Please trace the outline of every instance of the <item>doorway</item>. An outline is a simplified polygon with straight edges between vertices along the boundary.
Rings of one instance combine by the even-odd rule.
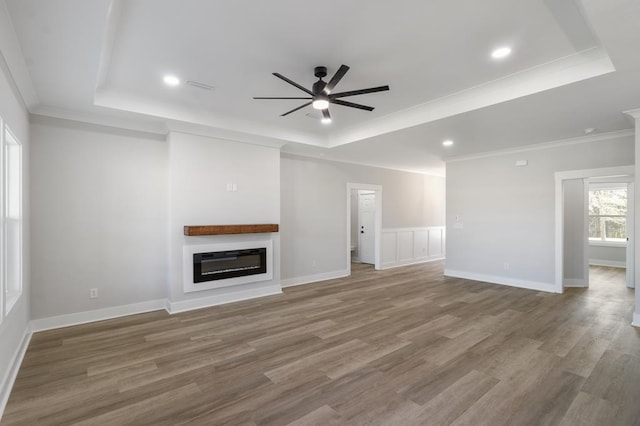
[[[563,292],[565,285],[565,270],[569,265],[565,262],[565,249],[570,240],[579,241],[576,246],[579,256],[574,256],[572,269],[576,270],[576,265],[581,265],[583,271],[583,276],[579,278],[579,286],[588,286],[588,272],[589,268],[588,255],[589,246],[588,241],[589,229],[588,200],[588,184],[590,180],[627,182],[630,186],[628,193],[633,194],[633,182],[634,166],[623,166],[610,168],[579,170],[555,173],[556,212],[555,217],[556,226],[555,249],[555,291],[559,293]],[[634,266],[634,247],[633,200],[632,195],[628,200],[628,207],[627,214],[628,220],[626,233],[628,238],[627,245],[627,262],[626,260],[628,282],[632,287],[635,281]],[[582,217],[579,225],[571,228],[566,213],[567,206],[565,196],[569,187],[573,185],[578,182],[581,189],[582,196],[579,200],[574,194],[572,203],[581,205]],[[571,233],[575,236],[570,238]]]
[[[634,244],[629,244],[635,228],[634,203],[634,186],[633,177],[629,176],[621,178],[592,178],[585,181],[587,188],[587,219],[589,223],[587,232],[589,255],[589,266],[613,267],[625,270],[626,287],[635,288]]]
[[[351,262],[353,256],[360,262],[373,264],[376,270],[380,270],[382,222],[382,186],[369,184],[347,183],[346,200],[346,221],[347,225],[346,240],[346,261],[348,274],[351,275]]]

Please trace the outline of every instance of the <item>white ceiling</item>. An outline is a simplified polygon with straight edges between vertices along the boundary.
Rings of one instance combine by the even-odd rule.
[[[632,128],[622,111],[640,107],[640,64],[635,53],[640,43],[640,2],[633,0],[449,0],[414,1],[328,0],[318,3],[283,0],[260,1],[160,0],[5,0],[37,99],[28,106],[32,113],[141,127],[187,129],[245,140],[255,137],[285,145],[286,152],[443,175],[445,158],[575,137],[589,126],[605,133]],[[314,83],[313,67],[328,66],[329,78],[342,63],[352,67],[333,92],[389,84],[390,91],[344,99],[376,107],[373,113],[332,105],[333,123],[323,126],[311,106],[282,118],[283,113],[306,101],[253,100],[252,96],[306,96],[302,92],[271,75],[276,71],[308,88]],[[215,87],[209,91],[183,84],[172,89],[161,82],[166,72]],[[490,58],[491,49],[502,45],[512,46],[513,55],[499,62]],[[451,138],[456,142],[452,148],[442,148],[442,140]]]

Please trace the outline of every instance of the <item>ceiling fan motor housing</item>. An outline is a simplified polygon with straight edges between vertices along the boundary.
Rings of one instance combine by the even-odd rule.
[[[314,73],[315,77],[319,78],[323,78],[326,77],[327,73],[327,68],[324,66],[317,66],[316,68],[315,66]]]
[[[312,91],[314,95],[314,97],[319,96],[325,96],[326,98],[326,94],[323,91],[327,83],[322,80],[319,80],[313,84]]]

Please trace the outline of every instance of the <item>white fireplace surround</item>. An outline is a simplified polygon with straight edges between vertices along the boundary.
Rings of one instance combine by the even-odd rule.
[[[226,242],[198,245],[187,245],[183,246],[183,289],[185,293],[207,290],[264,281],[268,281],[273,279],[273,245],[271,240],[260,240],[258,241]],[[233,250],[251,249],[253,248],[266,248],[266,262],[267,272],[265,273],[224,279],[206,282],[194,283],[193,276],[193,254]]]

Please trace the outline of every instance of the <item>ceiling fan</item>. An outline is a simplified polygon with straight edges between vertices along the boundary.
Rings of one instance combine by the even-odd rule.
[[[372,111],[374,107],[354,103],[342,100],[339,98],[390,90],[388,85],[364,89],[343,92],[331,93],[335,87],[348,71],[349,67],[342,64],[338,70],[328,82],[323,81],[323,78],[327,76],[327,68],[323,66],[315,67],[314,74],[319,80],[313,84],[311,91],[310,90],[278,73],[273,73],[273,75],[307,93],[311,97],[255,97],[252,99],[302,99],[310,101],[281,115],[285,116],[306,107],[310,105],[314,108],[322,111],[323,118],[323,122],[327,123],[331,121],[329,109],[329,104],[333,104],[360,109],[368,111]]]

